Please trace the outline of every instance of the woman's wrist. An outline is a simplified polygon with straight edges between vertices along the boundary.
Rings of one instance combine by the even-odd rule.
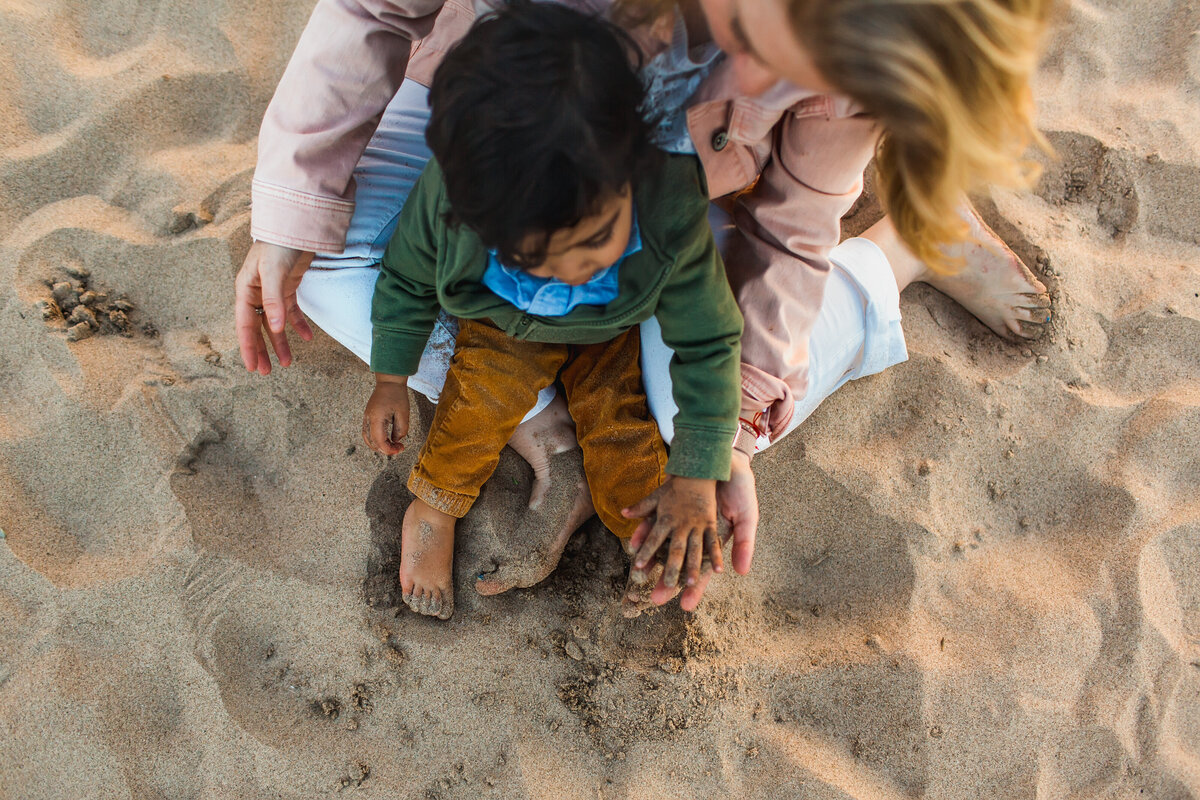
[[[394,375],[382,373],[374,373],[375,375],[377,385],[386,383],[391,384],[406,386],[407,382],[409,376]]]

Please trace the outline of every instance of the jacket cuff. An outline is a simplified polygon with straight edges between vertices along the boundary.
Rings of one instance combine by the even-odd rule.
[[[720,431],[708,429],[692,429],[676,426],[665,471],[669,474],[681,477],[708,479],[721,481],[728,480],[730,476],[732,445],[734,430]]]
[[[340,253],[344,248],[346,235],[355,206],[353,201],[316,195],[263,182],[256,179],[252,183],[251,218],[251,234],[254,239],[305,251],[325,253]]]
[[[372,344],[370,362],[371,372],[393,375],[410,376],[416,373],[420,363],[420,359],[428,340],[428,335],[421,337],[399,332],[375,329],[372,334]]]

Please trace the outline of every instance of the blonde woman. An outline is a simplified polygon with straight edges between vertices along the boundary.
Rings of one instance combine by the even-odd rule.
[[[742,424],[729,481],[719,486],[719,509],[732,525],[734,570],[744,575],[751,567],[758,513],[750,456],[783,437],[844,381],[879,371],[907,357],[899,321],[899,290],[923,280],[948,293],[1000,336],[1035,336],[1049,317],[1046,289],[965,203],[966,191],[993,182],[1018,185],[1030,179],[1020,156],[1035,134],[1028,86],[1050,0],[617,0],[571,0],[571,5],[608,16],[626,27],[638,41],[660,148],[699,156],[714,203],[711,218],[744,316]],[[252,245],[237,279],[236,317],[242,356],[248,370],[270,373],[269,341],[283,367],[292,362],[285,327],[312,338],[305,314],[366,361],[370,353],[369,301],[378,263],[405,196],[425,160],[426,89],[441,55],[482,11],[454,0],[319,0],[264,118],[253,190]],[[574,446],[570,420],[547,392],[509,443],[535,468],[534,505],[545,496],[552,456]],[[573,509],[560,509],[562,524],[534,546],[537,558],[515,557],[476,583],[487,594],[537,582],[552,570],[568,536],[592,512],[584,491]],[[643,326],[643,367],[648,398],[665,439],[671,439],[670,356],[651,326]],[[874,155],[887,217],[859,238],[840,243],[840,220],[861,193],[864,169]],[[453,337],[454,320],[446,319],[409,385],[436,401],[446,368],[435,339]],[[634,539],[637,562],[656,546],[656,532],[647,524]],[[696,608],[709,578],[704,577],[680,596],[684,609]],[[679,592],[660,583],[650,600],[661,605]]]

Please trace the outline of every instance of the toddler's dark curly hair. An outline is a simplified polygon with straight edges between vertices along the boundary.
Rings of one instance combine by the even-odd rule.
[[[530,269],[542,264],[549,236],[599,212],[604,202],[634,184],[638,174],[655,167],[659,153],[649,139],[651,127],[643,115],[645,90],[637,75],[641,55],[631,38],[613,23],[549,2],[515,1],[479,19],[463,39],[446,55],[434,76],[430,93],[431,117],[425,137],[442,170],[451,210],[449,222],[468,226],[509,265]]]

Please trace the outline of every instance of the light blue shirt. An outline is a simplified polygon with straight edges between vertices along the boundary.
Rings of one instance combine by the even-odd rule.
[[[598,272],[584,284],[573,286],[554,278],[538,278],[521,270],[504,266],[494,250],[489,251],[488,263],[482,281],[493,293],[529,314],[548,317],[563,316],[580,304],[604,306],[618,296],[618,268],[627,257],[639,251],[642,245],[635,207],[628,244],[620,258],[611,266]]]
[[[661,149],[670,153],[697,154],[687,126],[687,103],[702,83],[722,61],[725,55],[712,41],[690,48],[684,19],[677,7],[671,46],[656,56],[640,70],[639,75],[646,89],[646,108],[653,110],[656,123],[650,139]]]

